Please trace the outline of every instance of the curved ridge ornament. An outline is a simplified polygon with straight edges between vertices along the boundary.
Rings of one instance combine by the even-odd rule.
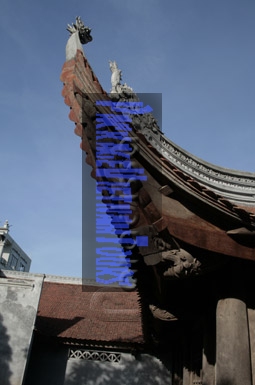
[[[76,57],[77,50],[81,51],[83,54],[83,50],[82,45],[86,44],[92,41],[93,39],[91,35],[91,30],[92,29],[87,26],[85,26],[80,17],[76,17],[76,22],[72,24],[73,25],[68,24],[67,29],[70,33],[70,37],[69,38],[66,47],[66,61],[68,61]]]
[[[68,24],[67,29],[71,34],[71,35],[77,32],[78,32],[81,44],[87,44],[87,43],[92,41],[93,39],[91,35],[91,31],[92,29],[87,26],[86,27],[79,16],[77,17],[76,18],[76,22],[74,23],[71,24],[73,25]]]

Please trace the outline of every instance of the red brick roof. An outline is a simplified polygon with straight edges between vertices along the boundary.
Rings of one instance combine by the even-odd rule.
[[[75,284],[58,283],[44,282],[38,310],[38,314],[36,322],[36,330],[44,335],[52,337],[58,337],[71,340],[96,341],[120,343],[144,343],[141,312],[138,293],[135,291],[125,291],[121,289],[96,286],[83,286]]]

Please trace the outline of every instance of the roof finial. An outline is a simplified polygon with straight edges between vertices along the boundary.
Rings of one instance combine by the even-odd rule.
[[[67,30],[71,33],[71,35],[77,32],[78,30],[79,37],[81,44],[86,44],[91,41],[92,41],[93,37],[89,34],[91,33],[91,29],[89,27],[85,26],[80,17],[78,17],[80,16],[76,17],[76,22],[71,25],[68,24]]]
[[[7,219],[4,223],[3,228],[1,229],[5,229],[7,232],[8,234],[10,227],[8,220]]]

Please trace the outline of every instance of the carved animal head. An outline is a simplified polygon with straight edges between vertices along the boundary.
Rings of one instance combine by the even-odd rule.
[[[80,17],[76,17],[76,21],[72,26],[68,24],[67,30],[72,34],[78,31],[81,44],[86,44],[91,41],[92,41],[91,30],[89,27],[85,26]]]
[[[162,261],[166,263],[167,268],[163,275],[170,278],[173,277],[178,277],[198,274],[201,264],[199,261],[186,251],[180,248],[181,249],[175,249],[162,252]],[[170,267],[167,266],[170,262]]]

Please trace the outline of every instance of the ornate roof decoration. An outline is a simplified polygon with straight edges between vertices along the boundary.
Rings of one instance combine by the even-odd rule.
[[[89,27],[85,26],[80,17],[76,17],[76,22],[71,25],[68,24],[67,30],[71,33],[71,35],[77,32],[78,32],[81,44],[87,44],[87,43],[92,41],[91,30]]]
[[[109,61],[109,63],[110,69],[112,73],[111,78],[112,89],[111,90],[111,94],[116,94],[116,97],[121,94],[124,94],[125,97],[132,97],[137,99],[133,91],[133,89],[126,84],[121,84],[122,76],[122,72],[118,67],[116,61]]]
[[[174,143],[162,134],[156,136],[154,131],[152,132],[142,128],[141,131],[151,145],[164,157],[186,174],[197,180],[201,185],[211,189],[222,198],[225,198],[238,205],[243,205],[248,206],[247,210],[251,209],[255,207],[255,173],[245,172],[220,167],[209,163],[192,155]]]
[[[70,25],[68,24],[67,30],[69,31],[71,35],[70,34],[66,48],[66,59],[69,60],[75,57],[77,50],[83,52],[83,50],[82,45],[88,43],[92,41],[91,30],[89,27],[85,26],[80,17],[76,17],[76,21],[74,24]]]

